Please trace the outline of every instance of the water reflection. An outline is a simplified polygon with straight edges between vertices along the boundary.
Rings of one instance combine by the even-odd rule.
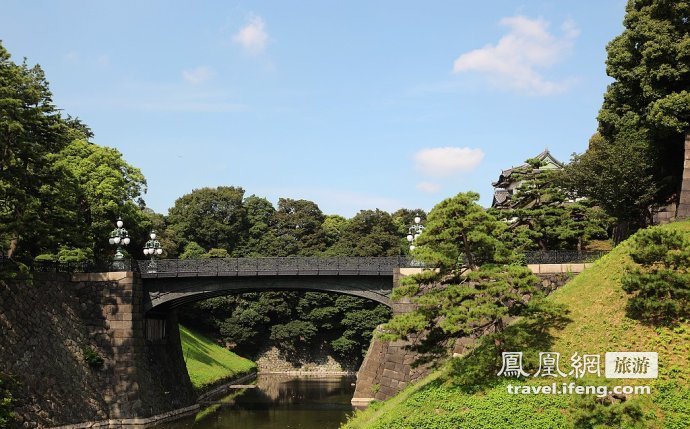
[[[355,382],[355,377],[345,376],[323,377],[301,377],[281,375],[258,375],[257,380],[257,387],[234,393],[216,402],[194,417],[163,425],[167,429],[193,428],[198,429],[288,429],[319,429],[338,428],[352,411],[351,400],[354,388],[351,384]]]

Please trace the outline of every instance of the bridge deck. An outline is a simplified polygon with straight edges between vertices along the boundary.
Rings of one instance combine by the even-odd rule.
[[[414,262],[405,257],[341,257],[329,258],[307,257],[237,258],[176,260],[168,259],[154,261],[136,261],[138,270],[143,278],[212,277],[288,276],[392,276],[395,268],[403,268],[415,266]]]

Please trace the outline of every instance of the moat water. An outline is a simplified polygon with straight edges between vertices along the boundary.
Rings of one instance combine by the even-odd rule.
[[[219,398],[196,415],[160,425],[156,428],[175,429],[191,428],[198,429],[336,429],[354,412],[350,402],[354,391],[355,377],[351,376],[293,376],[266,374],[260,374],[256,380],[256,387],[237,390],[223,398]]]

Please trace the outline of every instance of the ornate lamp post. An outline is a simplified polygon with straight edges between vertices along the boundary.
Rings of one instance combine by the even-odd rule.
[[[423,231],[425,227],[421,223],[421,216],[415,216],[413,225],[409,227],[407,238],[407,240],[410,244],[409,248],[412,252],[415,248],[414,242]]]
[[[156,234],[155,231],[151,231],[150,236],[150,240],[147,241],[143,249],[143,253],[148,256],[150,255],[151,259],[148,269],[148,273],[156,272],[157,266],[155,258],[163,253],[163,249],[160,243],[156,238]]]
[[[112,267],[113,271],[121,271],[125,270],[124,256],[123,251],[123,245],[128,245],[130,242],[130,238],[127,230],[123,228],[123,222],[121,218],[117,218],[116,227],[110,234],[109,243],[112,245],[117,245],[116,253],[113,258]]]

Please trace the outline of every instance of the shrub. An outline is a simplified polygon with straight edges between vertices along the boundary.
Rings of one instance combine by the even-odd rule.
[[[627,310],[630,317],[654,322],[671,323],[690,315],[690,241],[679,232],[652,228],[639,231],[633,240],[630,255],[635,265],[628,269],[622,280],[622,287],[631,296],[628,301]]]
[[[90,367],[95,368],[100,368],[104,365],[104,360],[93,347],[87,346],[82,349],[84,360]]]

